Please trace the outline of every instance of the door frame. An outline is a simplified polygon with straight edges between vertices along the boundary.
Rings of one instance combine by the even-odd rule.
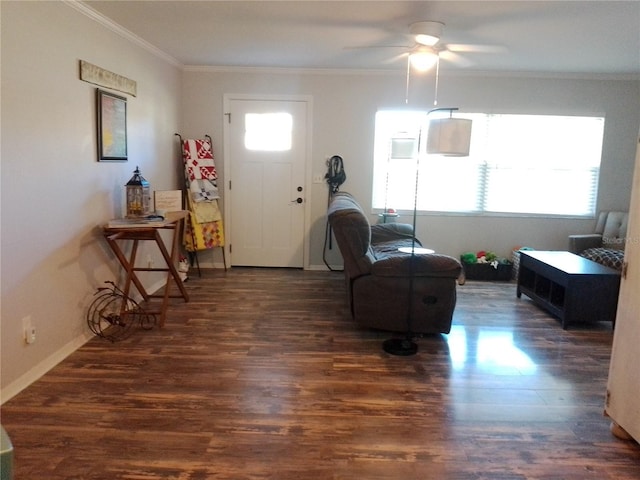
[[[313,99],[312,95],[242,94],[223,94],[223,139],[224,205],[223,209],[225,221],[225,254],[229,264],[232,265],[232,254],[230,247],[233,241],[231,234],[231,225],[233,221],[231,217],[231,208],[230,175],[231,169],[230,164],[229,115],[231,102],[237,100],[287,102],[306,102],[306,144],[304,164],[304,184],[305,200],[303,205],[304,211],[303,240],[303,270],[310,270],[310,240],[311,206],[312,166],[311,162],[312,156],[312,121]]]

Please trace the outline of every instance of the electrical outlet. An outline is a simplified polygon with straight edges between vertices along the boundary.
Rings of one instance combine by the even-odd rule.
[[[152,255],[147,255],[147,268],[153,268],[153,260],[151,256]]]
[[[320,184],[324,183],[324,175],[322,174],[314,174],[313,179],[313,183],[316,184]]]
[[[36,330],[34,326],[32,326],[26,333],[26,343],[29,344],[33,344],[36,340]]]
[[[35,327],[32,323],[31,316],[27,316],[22,319],[23,332],[23,336],[25,343],[30,344],[34,343],[36,339],[36,331]]]

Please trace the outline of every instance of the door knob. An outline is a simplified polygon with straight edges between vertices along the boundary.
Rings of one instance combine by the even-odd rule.
[[[300,197],[298,197],[298,198],[292,201],[291,203],[296,203],[300,204],[303,203],[303,199]]]

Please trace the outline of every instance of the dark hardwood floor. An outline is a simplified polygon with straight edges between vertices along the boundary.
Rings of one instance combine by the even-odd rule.
[[[562,330],[559,323],[524,297],[518,301],[513,283],[468,282],[459,288],[452,334],[419,338],[419,353],[412,357],[392,357],[382,351],[381,342],[390,334],[359,329],[348,316],[342,273],[271,269],[234,268],[228,271],[210,270],[187,281],[191,302],[173,301],[164,329],[137,330],[128,338],[115,344],[96,337],[35,383],[2,406],[2,422],[15,446],[15,480],[102,479],[150,480],[259,479],[328,479],[593,480],[640,479],[640,446],[612,437],[603,409],[612,336],[610,324],[593,324]]]

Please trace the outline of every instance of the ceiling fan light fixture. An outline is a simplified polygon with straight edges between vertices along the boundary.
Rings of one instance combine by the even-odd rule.
[[[421,48],[411,53],[409,57],[411,64],[416,70],[424,72],[430,69],[437,63],[438,59],[438,55],[433,49],[429,48]]]
[[[417,22],[410,25],[410,34],[413,36],[416,43],[432,47],[438,43],[442,35],[444,24],[440,22],[430,21],[424,21],[420,22]]]
[[[426,34],[419,34],[415,35],[415,41],[420,44],[423,45],[429,46],[433,46],[437,44],[439,40],[439,37],[434,36]]]

